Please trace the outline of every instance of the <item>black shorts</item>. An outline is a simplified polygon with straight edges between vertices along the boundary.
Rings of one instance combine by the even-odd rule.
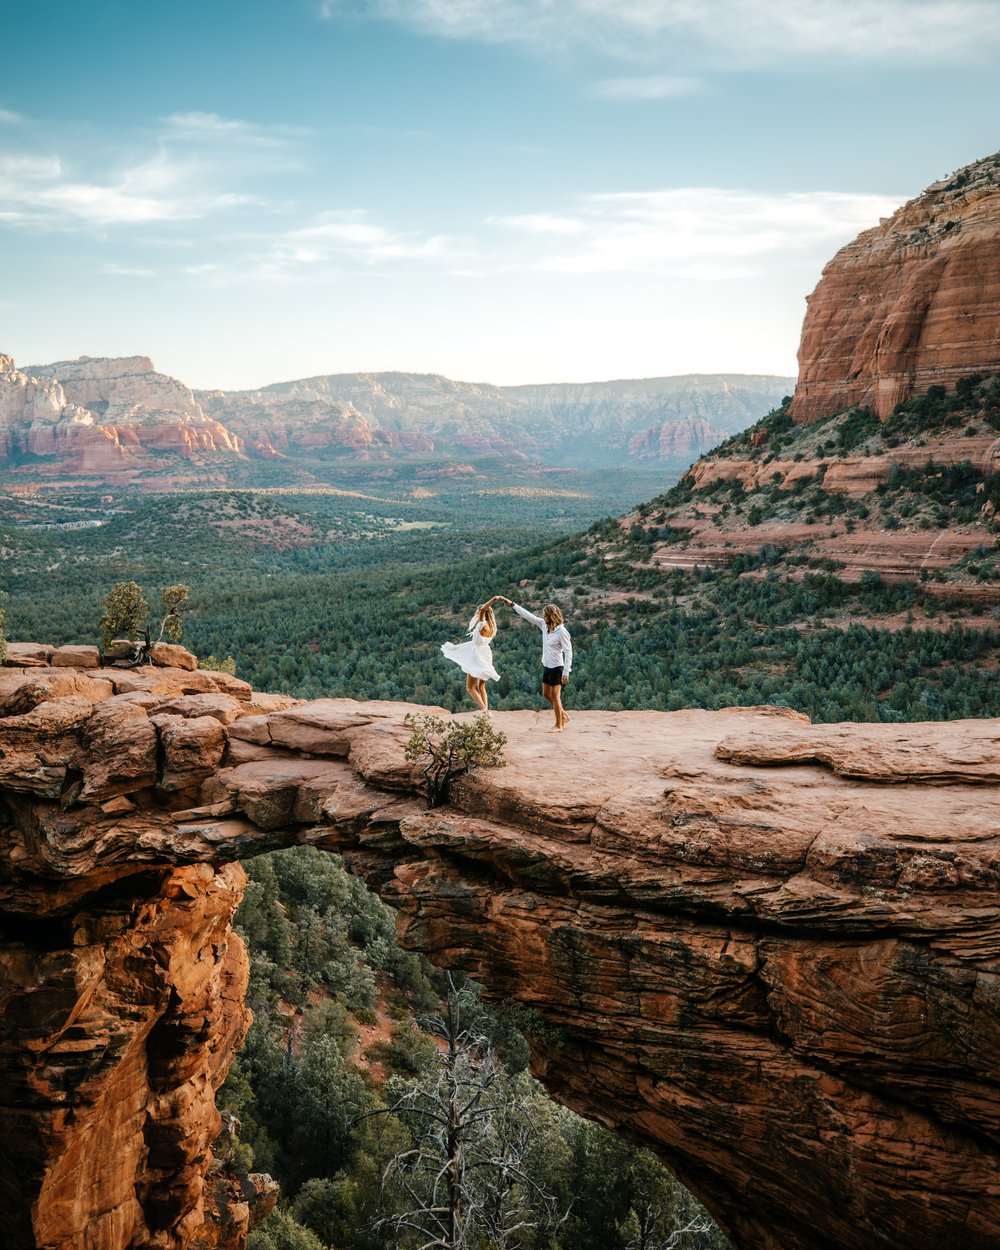
[[[543,667],[543,676],[542,681],[544,685],[555,686],[562,684],[563,670],[563,665],[552,667]]]

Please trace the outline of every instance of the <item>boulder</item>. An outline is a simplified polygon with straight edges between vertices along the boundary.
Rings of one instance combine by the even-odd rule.
[[[158,641],[151,646],[150,656],[154,665],[165,668],[174,668],[192,671],[198,669],[198,661],[196,656],[185,648],[178,645]]]
[[[80,669],[92,669],[100,666],[100,655],[99,650],[96,646],[86,645],[64,645],[53,650],[50,660],[51,667],[66,667]]]

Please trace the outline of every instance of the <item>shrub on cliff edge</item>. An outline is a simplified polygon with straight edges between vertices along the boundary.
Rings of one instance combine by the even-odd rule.
[[[406,759],[410,761],[425,760],[424,771],[428,807],[432,808],[447,802],[450,781],[477,766],[503,767],[507,764],[501,753],[507,742],[507,735],[494,729],[486,713],[477,716],[472,723],[460,723],[429,714],[408,713],[404,722],[412,731],[406,750]]]
[[[149,606],[140,587],[133,581],[115,583],[105,599],[105,610],[100,622],[101,651],[106,652],[115,638],[124,638],[134,643],[141,632],[145,633],[147,648],[150,641]],[[182,613],[188,604],[189,588],[183,584],[173,584],[160,590],[162,614],[156,641],[166,638],[175,643],[180,641],[183,630]]]

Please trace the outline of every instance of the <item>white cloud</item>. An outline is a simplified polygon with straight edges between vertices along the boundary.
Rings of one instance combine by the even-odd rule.
[[[492,217],[487,219],[487,224],[507,226],[528,234],[556,236],[579,236],[587,233],[587,225],[577,218],[555,214],[536,213],[511,216]]]
[[[0,154],[0,220],[39,227],[70,228],[84,224],[101,225],[155,221],[185,215],[179,205],[117,185],[79,180],[67,174],[58,157]]]
[[[282,126],[269,127],[207,113],[174,114],[138,140],[148,154],[106,159],[101,169],[95,156],[74,149],[72,162],[54,154],[0,152],[0,222],[37,231],[98,230],[119,226],[188,221],[250,206],[277,211],[284,207],[239,186],[267,171],[285,170],[298,164],[295,149],[298,139],[308,132]],[[80,165],[89,160],[91,169]]]
[[[992,0],[544,0],[350,0],[325,0],[319,11],[325,19],[363,12],[377,19],[397,21],[421,32],[447,38],[522,44],[538,49],[586,47],[635,62],[689,63],[693,53],[717,69],[786,64],[790,59],[827,58],[871,63],[903,58],[927,62],[980,59],[985,51],[1000,44],[1000,7]]]
[[[625,100],[652,100],[674,98],[695,94],[704,89],[704,81],[698,78],[657,74],[643,76],[605,79],[594,84],[590,93],[601,98]]]
[[[276,240],[261,262],[261,267],[276,274],[345,265],[366,267],[417,262],[449,266],[458,262],[467,249],[465,243],[455,237],[416,230],[396,230],[372,220],[370,215],[358,210],[327,212],[312,224],[287,231]]]
[[[314,132],[308,128],[276,124],[260,124],[241,119],[226,118],[214,113],[190,112],[172,114],[163,119],[163,140],[183,140],[189,142],[239,144],[256,147],[283,147]]]
[[[514,266],[568,273],[661,272],[685,279],[714,281],[759,273],[766,259],[816,247],[833,248],[896,209],[899,201],[881,196],[824,192],[773,194],[713,188],[682,188],[667,190],[586,196],[577,201],[574,213],[535,213],[491,219],[509,236],[499,250]]]
[[[156,276],[155,271],[148,268],[127,266],[115,263],[109,263],[103,267],[102,272],[107,275],[138,278],[151,278]]]
[[[0,124],[7,124],[14,125],[22,123],[25,119],[19,114],[10,110],[0,109]]]
[[[322,282],[354,273],[389,277],[410,269],[473,280],[491,280],[503,275],[529,274],[578,275],[649,274],[688,283],[715,283],[765,274],[773,266],[800,256],[818,264],[836,248],[898,207],[896,198],[828,192],[773,194],[708,187],[582,196],[557,210],[489,217],[465,234],[449,234],[411,225],[390,225],[363,210],[332,211],[295,228],[246,240],[246,250],[229,260],[186,267],[187,275],[218,283],[273,283]]]

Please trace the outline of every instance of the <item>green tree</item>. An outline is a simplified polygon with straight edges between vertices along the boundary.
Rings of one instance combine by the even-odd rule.
[[[100,622],[101,649],[106,652],[115,638],[123,637],[132,642],[136,640],[148,617],[149,607],[138,584],[133,581],[116,583],[108,593],[104,603],[104,613]]]
[[[502,751],[508,740],[505,734],[494,729],[488,714],[483,713],[470,723],[447,721],[435,715],[408,713],[404,721],[412,730],[405,752],[408,761],[424,761],[423,773],[425,780],[428,807],[435,807],[447,802],[450,783],[456,777],[478,766],[505,767]]]
[[[179,642],[183,632],[182,612],[187,608],[189,601],[189,586],[182,584],[174,584],[163,588],[160,592],[163,614],[160,624],[158,638],[162,639],[165,635],[171,642]]]
[[[279,1208],[272,1212],[265,1222],[250,1233],[247,1243],[247,1250],[328,1250],[320,1240],[313,1231],[299,1224],[290,1212]]]
[[[106,596],[100,626],[101,650],[107,653],[114,638],[123,638],[134,644],[140,633],[145,635],[144,647],[130,657],[134,660],[146,658],[151,640],[150,608],[139,585],[133,581],[117,583]],[[162,615],[155,641],[161,641],[165,635],[171,642],[180,642],[183,630],[182,613],[186,610],[189,600],[189,588],[183,584],[172,584],[160,590]]]

